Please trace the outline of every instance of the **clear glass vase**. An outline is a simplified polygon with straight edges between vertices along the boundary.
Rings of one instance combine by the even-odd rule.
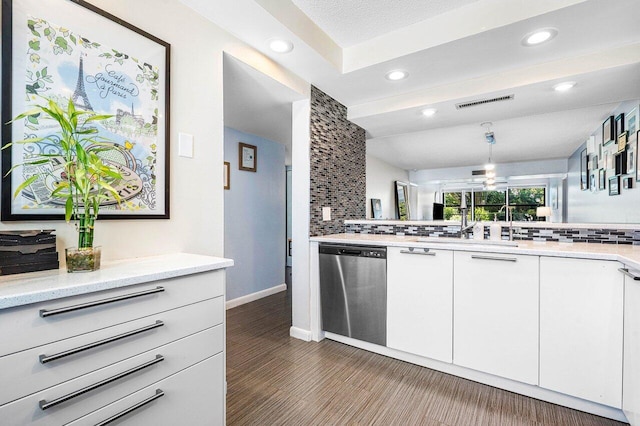
[[[65,248],[66,262],[67,273],[78,272],[88,272],[100,269],[101,246],[96,247],[78,248]]]

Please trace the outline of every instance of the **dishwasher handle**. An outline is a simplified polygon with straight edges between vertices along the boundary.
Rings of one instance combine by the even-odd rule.
[[[352,249],[339,249],[338,252],[342,255],[350,255],[359,256],[362,254],[362,250]]]

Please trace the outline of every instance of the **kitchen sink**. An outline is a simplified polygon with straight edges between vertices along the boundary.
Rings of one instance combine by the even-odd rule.
[[[467,239],[447,237],[420,237],[416,239],[416,242],[434,243],[463,244],[468,245],[477,245],[502,246],[517,247],[518,245],[517,241],[501,240],[481,240]]]

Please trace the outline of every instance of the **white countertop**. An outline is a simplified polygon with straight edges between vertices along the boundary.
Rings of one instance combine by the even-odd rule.
[[[594,223],[562,223],[539,221],[513,221],[512,226],[517,228],[521,227],[528,228],[577,229],[605,229],[628,230],[635,230],[640,229],[640,224],[616,224]],[[455,226],[460,227],[460,221],[447,221],[443,220],[429,221],[412,220],[408,221],[393,220],[375,219],[365,219],[361,220],[345,220],[344,224],[365,225],[378,225],[387,226],[391,225],[400,226]],[[494,221],[478,221],[485,226],[489,226]],[[503,226],[509,226],[509,221],[497,221]]]
[[[560,257],[609,260],[619,261],[630,268],[640,270],[640,246],[608,244],[550,242],[545,242],[522,240],[516,240],[519,246],[515,247],[490,245],[479,243],[462,243],[453,238],[442,238],[443,242],[417,242],[417,238],[425,238],[414,236],[403,236],[372,234],[334,234],[325,236],[313,237],[309,240],[316,242],[378,245],[388,246],[437,248],[454,250],[514,254],[537,255]]]
[[[233,260],[229,259],[183,253],[173,254],[116,261],[102,263],[100,270],[86,273],[69,273],[64,269],[0,276],[0,309],[4,309],[38,302],[132,285],[142,283],[220,269],[233,266]]]

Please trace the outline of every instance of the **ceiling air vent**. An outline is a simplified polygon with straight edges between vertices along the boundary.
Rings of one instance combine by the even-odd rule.
[[[484,170],[472,170],[472,176],[485,176],[486,174],[486,170],[482,169]]]
[[[478,106],[490,103],[505,101],[509,100],[513,100],[515,95],[511,94],[512,95],[508,95],[489,99],[482,99],[476,100],[469,102],[464,103],[456,104],[456,109],[461,109],[471,107]]]

